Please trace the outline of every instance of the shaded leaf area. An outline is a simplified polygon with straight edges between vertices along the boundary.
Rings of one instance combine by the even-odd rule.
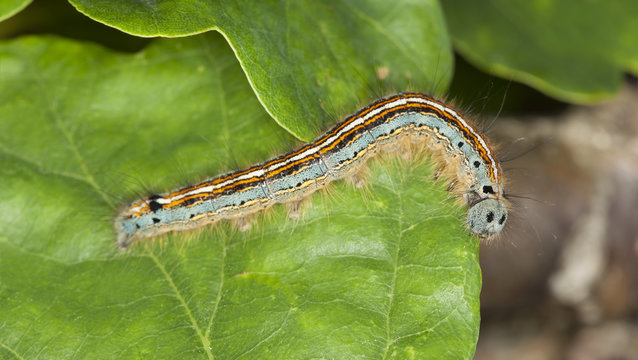
[[[373,99],[384,93],[415,89],[437,94],[445,90],[452,75],[452,60],[450,43],[440,7],[436,0],[415,2],[407,0],[391,2],[378,0],[322,1],[270,1],[266,2],[240,1],[167,0],[148,3],[119,0],[69,0],[79,11],[96,20],[135,35],[144,36],[183,36],[210,30],[218,30],[228,39],[262,104],[281,126],[300,139],[311,140],[319,129],[361,105],[361,101]]]
[[[117,250],[112,222],[118,207],[135,197],[169,189],[227,169],[241,167],[292,147],[292,138],[261,109],[231,51],[218,34],[179,39],[157,41],[138,55],[123,55],[89,44],[48,37],[27,37],[0,45],[0,114],[0,183],[0,229],[0,353],[6,358],[215,358],[219,359],[342,358],[472,358],[478,334],[480,278],[477,241],[463,228],[465,209],[451,201],[443,183],[432,184],[433,170],[426,160],[408,164],[395,158],[371,163],[367,188],[361,191],[341,181],[315,196],[299,221],[289,220],[283,205],[255,218],[253,229],[242,234],[225,222],[201,231],[174,234],[140,242],[125,252]]]
[[[635,40],[638,30],[638,3],[634,1],[612,1],[596,0],[590,1],[568,0],[562,1],[492,0],[479,2],[471,0],[449,0],[442,3],[456,48],[466,58],[485,71],[525,83],[559,99],[572,102],[587,103],[596,102],[614,95],[621,86],[624,72],[638,73],[638,44]]]
[[[85,16],[79,12],[66,0],[39,0],[32,3],[23,10],[0,23],[0,39],[9,39],[27,35],[54,35],[77,40],[95,42],[114,50],[128,52],[138,52],[150,43],[153,39],[132,36],[113,28],[108,27]]]
[[[4,20],[12,16],[20,11],[25,7],[30,4],[32,0],[3,0],[0,4],[0,21]]]

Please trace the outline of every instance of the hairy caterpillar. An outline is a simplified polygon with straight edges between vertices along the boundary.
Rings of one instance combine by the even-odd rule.
[[[160,195],[152,195],[128,206],[117,216],[115,224],[120,248],[127,248],[134,239],[153,236],[170,231],[189,230],[223,219],[239,219],[277,203],[295,203],[330,182],[350,175],[381,148],[409,135],[413,141],[426,141],[430,148],[441,151],[450,164],[454,165],[458,182],[463,185],[463,197],[469,207],[466,224],[472,232],[485,238],[499,233],[505,225],[508,214],[503,192],[501,168],[484,136],[467,122],[463,116],[452,108],[426,95],[417,93],[404,93],[379,99],[336,125],[313,141],[291,152],[245,169],[211,178],[198,184]]]

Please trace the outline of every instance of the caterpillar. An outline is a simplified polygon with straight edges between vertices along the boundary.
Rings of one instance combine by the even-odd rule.
[[[430,149],[441,151],[447,163],[454,167],[458,183],[463,184],[462,195],[469,208],[466,223],[471,232],[481,237],[492,237],[504,228],[508,215],[503,189],[501,167],[484,136],[478,131],[458,112],[451,107],[427,95],[418,93],[402,93],[379,99],[342,121],[314,140],[293,151],[247,168],[211,178],[198,184],[160,195],[152,195],[133,203],[121,211],[114,221],[120,248],[126,248],[136,239],[158,235],[166,232],[194,229],[221,219],[240,219],[278,203],[296,203],[331,182],[353,174],[369,158],[383,148],[407,136],[414,142],[425,141]]]

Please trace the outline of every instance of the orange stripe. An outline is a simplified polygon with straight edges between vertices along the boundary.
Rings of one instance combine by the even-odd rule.
[[[219,189],[215,189],[212,194],[208,192],[185,197],[164,205],[165,208],[172,208],[190,199],[205,196],[213,196],[243,184],[260,181],[260,176],[233,182],[232,179],[262,168],[263,169],[282,162],[315,146],[319,146],[329,138],[333,136],[353,121],[386,104],[401,98],[421,98],[438,104],[447,109],[453,109],[432,98],[418,94],[405,94],[401,96],[394,96],[352,116],[334,129],[315,142],[310,143],[291,153],[281,158],[273,160],[263,165],[253,166],[245,170],[233,173],[222,178],[218,178],[168,194],[162,198],[168,198],[186,193],[206,186],[215,185],[230,180],[231,183]],[[413,103],[390,108],[369,119],[362,124],[355,127],[335,140],[330,146],[320,150],[320,153],[325,153],[343,142],[344,138],[376,121],[391,112],[409,108],[426,109],[434,111],[440,119],[444,120],[460,130],[470,138],[466,138],[479,152],[480,157],[487,163],[492,164],[487,151],[480,143],[473,132],[477,133],[486,144],[485,139],[479,134],[462,125],[455,117],[428,104]],[[274,176],[294,166],[312,159],[316,155],[312,155],[298,160],[269,173],[264,172],[264,178]],[[146,204],[136,215],[139,216],[150,208]],[[495,180],[493,169],[489,166],[490,177]],[[459,117],[466,119],[461,115],[455,111]],[[500,174],[497,182],[500,182]]]
[[[213,196],[221,193],[233,187],[243,184],[251,182],[256,182],[260,181],[260,177],[254,177],[242,180],[230,183],[224,187],[217,189],[213,190],[213,192],[207,192],[191,195],[171,202],[162,206],[165,208],[171,208],[176,206],[190,199],[205,196]],[[243,190],[248,190],[247,188]]]
[[[487,150],[482,146],[478,140],[477,136],[474,135],[468,128],[463,126],[456,118],[446,112],[445,115],[446,118],[454,122],[457,126],[457,128],[463,129],[466,134],[472,138],[472,142],[478,151],[480,156],[483,160],[491,165],[492,163],[490,158],[489,158]],[[500,178],[496,180],[491,166],[488,166],[489,170],[490,178],[496,182],[500,182]],[[487,143],[478,132],[479,131],[474,130],[478,136],[480,136],[484,143],[488,144]]]
[[[264,168],[269,167],[278,163],[285,161],[291,157],[295,156],[303,152],[312,147],[313,144],[320,145],[327,139],[335,134],[343,128],[353,121],[386,104],[401,98],[401,95],[395,95],[388,99],[372,106],[371,107],[353,115],[346,119],[338,126],[330,132],[326,134],[321,138],[308,144],[300,149],[289,154],[280,159],[276,159],[264,164]]]
[[[212,185],[215,185],[241,175],[251,172],[260,167],[261,166],[257,165],[244,170],[238,171],[240,172],[231,173],[225,177],[221,178],[216,178],[191,187],[185,188],[172,193],[166,195],[164,198],[167,198],[183,194],[193,190]]]

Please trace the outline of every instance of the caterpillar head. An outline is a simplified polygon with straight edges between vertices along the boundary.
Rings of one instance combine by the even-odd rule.
[[[479,200],[470,206],[467,217],[467,224],[471,231],[479,235],[486,236],[494,235],[498,233],[504,228],[508,215],[508,211],[505,202],[499,199],[491,198],[485,198]]]

